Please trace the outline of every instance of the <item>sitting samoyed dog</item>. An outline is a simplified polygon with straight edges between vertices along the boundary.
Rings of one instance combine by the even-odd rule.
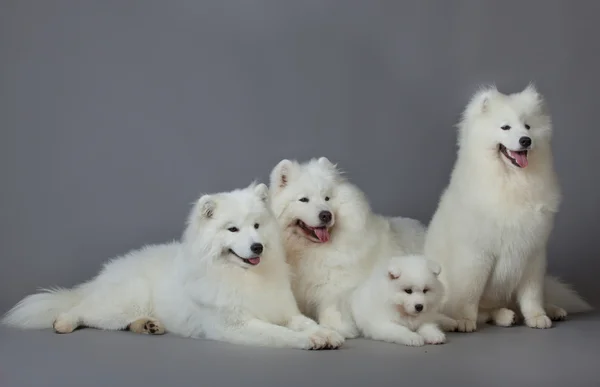
[[[44,328],[53,326],[57,333],[70,333],[80,326],[111,330],[129,329],[135,332],[157,334],[167,331],[185,337],[203,337],[239,344],[306,349],[337,348],[345,341],[338,333],[321,327],[317,323],[301,314],[293,295],[279,227],[269,207],[267,185],[254,183],[245,189],[202,196],[195,204],[189,215],[186,229],[180,242],[145,247],[110,261],[95,278],[72,289],[54,289],[26,297],[6,314],[3,323],[23,328]]]
[[[322,326],[335,330],[348,339],[359,335],[350,313],[345,313],[342,306],[351,291],[367,278],[378,261],[390,257],[422,252],[425,231],[423,225],[416,220],[407,218],[387,218],[373,213],[363,192],[344,178],[338,168],[324,157],[301,164],[295,161],[283,160],[272,170],[270,178],[271,206],[281,226],[288,260],[293,269],[292,286],[301,311],[307,315],[316,319]]]
[[[425,344],[443,344],[446,340],[446,336],[439,326],[448,331],[456,330],[457,325],[456,321],[438,313],[444,294],[444,287],[438,278],[441,268],[439,264],[420,255],[412,255],[401,257],[393,257],[387,262],[383,262],[378,265],[369,278],[352,293],[349,303],[355,322],[364,337],[372,339],[414,346],[421,346]]]
[[[442,195],[436,211],[429,225],[425,245],[425,256],[439,262],[443,269],[440,278],[448,291],[443,312],[458,320],[458,331],[470,332],[476,330],[477,322],[490,321],[501,326],[511,326],[521,317],[530,328],[550,328],[553,320],[565,319],[567,312],[580,312],[590,310],[590,306],[566,285],[555,278],[546,276],[546,247],[561,198],[561,194],[553,166],[551,147],[551,121],[545,110],[542,98],[532,84],[522,91],[510,95],[503,94],[493,87],[485,88],[476,93],[464,111],[459,127],[458,154],[449,184]]]

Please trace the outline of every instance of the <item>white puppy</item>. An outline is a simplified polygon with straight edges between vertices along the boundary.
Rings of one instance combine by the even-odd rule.
[[[479,310],[482,321],[490,319],[499,325],[508,326],[516,322],[517,316],[512,309],[518,307],[527,325],[534,328],[550,328],[552,319],[563,319],[568,312],[589,311],[590,306],[568,287],[552,277],[546,277],[547,245],[561,198],[559,185],[554,171],[551,148],[551,120],[544,110],[542,98],[532,85],[520,92],[508,95],[502,94],[494,88],[486,88],[476,93],[466,108],[459,126],[459,151],[449,185],[444,192],[428,229],[425,245],[425,256],[441,263],[443,270],[440,278],[446,287],[448,297],[445,303],[445,312],[458,320],[460,331],[470,332],[475,330]]]
[[[273,209],[282,229],[288,259],[293,268],[293,289],[301,310],[324,326],[338,331],[347,338],[357,337],[358,333],[351,315],[340,310],[340,305],[347,296],[348,292],[354,289],[368,277],[376,263],[389,257],[422,252],[424,237],[424,227],[416,220],[405,218],[387,218],[373,213],[363,192],[344,178],[338,168],[324,157],[301,164],[288,160],[281,161],[272,171],[270,189]]]
[[[253,184],[245,189],[202,196],[189,214],[188,223],[181,242],[150,246],[134,251],[110,261],[95,278],[72,289],[56,289],[28,296],[11,309],[3,320],[5,324],[25,328],[54,328],[57,333],[70,333],[80,326],[111,330],[129,329],[136,332],[158,334],[167,331],[186,337],[203,337],[240,344],[307,349],[338,348],[344,340],[339,334],[321,327],[300,313],[291,289],[288,266],[286,262],[279,227],[269,207],[267,186]]]
[[[420,346],[426,344],[443,344],[447,339],[438,324],[448,331],[456,330],[456,321],[438,313],[444,294],[444,288],[438,277],[441,269],[439,264],[420,256],[406,256],[404,257],[393,257],[389,262],[378,265],[367,280],[351,294],[349,304],[356,324],[364,337],[372,339],[414,346]]]

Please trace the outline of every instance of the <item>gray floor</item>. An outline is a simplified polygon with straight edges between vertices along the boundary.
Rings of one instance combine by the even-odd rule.
[[[596,386],[600,385],[600,312],[573,317],[549,330],[534,330],[523,327],[506,328],[488,327],[475,334],[451,334],[447,345],[415,348],[364,340],[351,340],[339,351],[314,352],[246,347],[201,340],[184,339],[168,335],[160,337],[141,336],[126,332],[105,332],[88,329],[69,335],[57,335],[48,330],[24,332],[0,327],[0,387],[85,386],[212,386],[338,386],[431,386],[444,384],[448,386]]]

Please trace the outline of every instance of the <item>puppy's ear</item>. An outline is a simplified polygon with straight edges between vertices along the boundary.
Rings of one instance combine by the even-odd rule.
[[[202,195],[198,200],[196,207],[196,213],[200,216],[209,219],[213,218],[216,207],[216,202],[212,195]]]
[[[287,159],[284,159],[278,163],[272,171],[270,177],[270,184],[271,188],[275,188],[280,189],[285,187],[288,183],[291,175],[295,166],[294,162]]]
[[[268,203],[269,193],[268,187],[264,184],[262,183],[254,186],[254,190],[255,194],[259,197],[259,199],[265,203]]]
[[[438,262],[428,259],[427,260],[427,265],[429,269],[436,277],[440,274],[442,269],[441,266]]]
[[[398,268],[389,268],[388,271],[388,276],[390,280],[396,280],[400,278],[401,272]]]

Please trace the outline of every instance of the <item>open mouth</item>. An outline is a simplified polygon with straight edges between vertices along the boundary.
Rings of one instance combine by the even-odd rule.
[[[499,147],[499,151],[514,165],[520,168],[525,168],[528,164],[528,151],[526,150],[518,151],[514,151],[507,149],[504,145],[500,144]]]
[[[231,249],[229,249],[229,252],[237,257],[245,263],[253,266],[258,265],[260,262],[260,256],[257,256],[248,258],[244,258],[240,256]]]
[[[330,238],[330,234],[328,229],[326,226],[312,227],[308,226],[302,220],[297,220],[296,224],[304,233],[311,240],[316,242],[323,243],[327,242]]]

